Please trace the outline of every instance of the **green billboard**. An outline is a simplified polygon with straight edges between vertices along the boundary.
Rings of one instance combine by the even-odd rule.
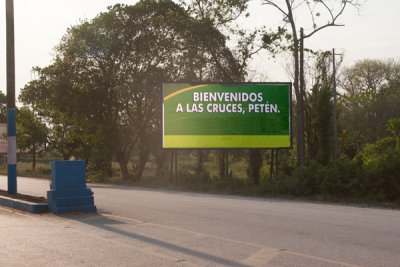
[[[163,148],[287,148],[291,147],[291,83],[249,83],[227,84],[208,83],[200,84],[178,83],[163,83]]]

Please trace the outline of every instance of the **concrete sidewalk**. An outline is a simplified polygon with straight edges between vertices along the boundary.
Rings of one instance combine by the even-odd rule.
[[[164,255],[148,247],[131,233],[129,236],[123,229],[124,222],[94,213],[90,214],[76,213],[63,216],[58,216],[51,214],[44,214],[38,215],[12,210],[8,208],[0,207],[0,266],[175,266],[181,260],[171,255]],[[129,226],[135,226],[136,222],[129,222]]]
[[[110,214],[92,213],[73,213],[66,215],[58,216],[51,214],[32,214],[0,207],[0,266],[295,266],[353,266],[345,263],[309,256],[294,252],[265,247],[250,243],[233,240],[172,227],[139,221],[134,219],[115,216]]]

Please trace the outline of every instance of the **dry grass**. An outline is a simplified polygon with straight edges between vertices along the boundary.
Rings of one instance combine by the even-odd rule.
[[[19,176],[26,177],[30,177],[45,178],[50,179],[51,175],[51,172],[50,163],[37,163],[34,171],[32,171],[32,163],[30,162],[18,162],[17,165],[17,175]],[[0,168],[0,174],[5,175],[7,175],[7,165],[1,165]]]

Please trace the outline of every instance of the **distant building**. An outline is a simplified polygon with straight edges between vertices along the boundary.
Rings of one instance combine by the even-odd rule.
[[[7,123],[0,123],[0,154],[6,154],[8,153],[7,138]]]

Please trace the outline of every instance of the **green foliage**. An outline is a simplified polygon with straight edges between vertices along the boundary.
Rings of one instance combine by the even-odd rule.
[[[310,196],[314,195],[321,194],[321,185],[323,180],[327,173],[327,169],[325,168],[316,161],[312,161],[308,166],[299,167],[293,172],[291,176],[286,178],[281,189],[283,192],[292,194],[298,196]]]
[[[356,62],[352,67],[344,69],[341,75],[340,84],[342,88],[346,91],[348,95],[352,96],[356,96],[362,93],[373,95],[376,95],[378,92],[387,81],[386,80],[387,65],[385,62],[378,60],[368,59]]]
[[[47,138],[47,129],[46,125],[39,120],[32,111],[25,107],[21,107],[17,112],[17,144],[18,148],[32,155],[32,171],[35,171],[36,157],[37,155],[44,152]]]
[[[308,166],[302,167],[298,167],[291,176],[285,176],[276,186],[278,192],[286,194],[292,194],[296,196],[307,196],[307,197],[320,195],[338,199],[362,199],[378,201],[400,201],[400,151],[395,148],[395,140],[392,138],[384,138],[373,144],[368,144],[355,160],[342,159],[330,162],[326,167],[313,160]]]
[[[332,155],[333,145],[333,113],[332,92],[330,75],[329,71],[331,63],[331,57],[330,53],[321,53],[317,59],[315,68],[316,76],[314,85],[305,103],[306,105],[306,134],[308,158],[312,160],[316,160],[323,165],[327,165]]]
[[[322,182],[321,187],[321,193],[341,199],[348,198],[361,198],[365,195],[366,191],[366,187],[364,183],[364,172],[363,167],[361,162],[356,160],[339,159],[335,161],[331,161],[327,167],[327,173]]]
[[[328,165],[322,165],[316,161],[312,161],[308,166],[303,167],[299,167],[289,176],[284,176],[274,181],[268,181],[269,191],[282,194],[306,197],[312,197],[319,196],[325,198],[338,200],[349,199],[362,199],[367,201],[382,202],[392,201],[400,201],[400,151],[395,148],[395,140],[392,138],[384,138],[373,144],[368,144],[362,152],[354,160],[340,159],[336,161],[330,161]]]
[[[339,122],[342,129],[339,133],[339,138],[341,142],[342,151],[345,152],[348,157],[353,158],[356,154],[361,152],[366,144],[376,142],[377,140],[390,136],[387,127],[390,119],[397,118],[400,113],[400,64],[398,61],[367,60],[356,63],[354,66],[344,69],[339,80],[339,84],[346,92],[341,101]]]
[[[395,148],[395,140],[392,138],[385,138],[377,141],[376,143],[367,145],[359,156],[363,162],[367,173],[367,183],[369,194],[373,193],[381,198],[387,199],[391,201],[398,200],[400,199],[400,150]]]
[[[400,136],[400,119],[398,118],[396,119],[390,119],[388,122],[388,127],[387,125],[388,131],[389,131],[396,137]]]
[[[324,85],[320,90],[316,103],[316,115],[312,121],[312,126],[316,134],[317,144],[317,152],[316,157],[317,161],[324,165],[328,164],[330,157],[331,159],[333,144],[333,117],[331,97],[331,86]]]
[[[114,156],[120,165],[121,175],[124,179],[140,179],[151,151],[157,153],[154,144],[159,144],[161,129],[161,82],[190,80],[237,81],[243,79],[245,73],[232,52],[225,44],[226,38],[214,25],[190,17],[186,10],[170,0],[143,0],[132,6],[116,5],[90,21],[84,21],[70,28],[57,47],[54,62],[45,68],[35,68],[38,78],[30,82],[21,92],[20,101],[29,106],[49,124],[49,142],[51,147],[58,150],[66,160],[72,156],[88,161],[89,168],[101,169],[102,173],[111,174],[111,163]]]
[[[391,157],[391,153],[395,146],[395,141],[393,138],[387,137],[389,138],[384,138],[377,141],[376,143],[372,144],[367,144],[364,149],[362,153],[360,155],[365,165],[374,168],[378,168],[380,163],[384,161],[389,157]]]
[[[396,139],[396,148],[399,149],[400,149],[400,119],[398,118],[396,119],[389,119],[387,127],[388,131],[392,133]]]
[[[6,109],[7,99],[6,95],[2,92],[0,90],[0,123],[6,123],[7,121]]]

